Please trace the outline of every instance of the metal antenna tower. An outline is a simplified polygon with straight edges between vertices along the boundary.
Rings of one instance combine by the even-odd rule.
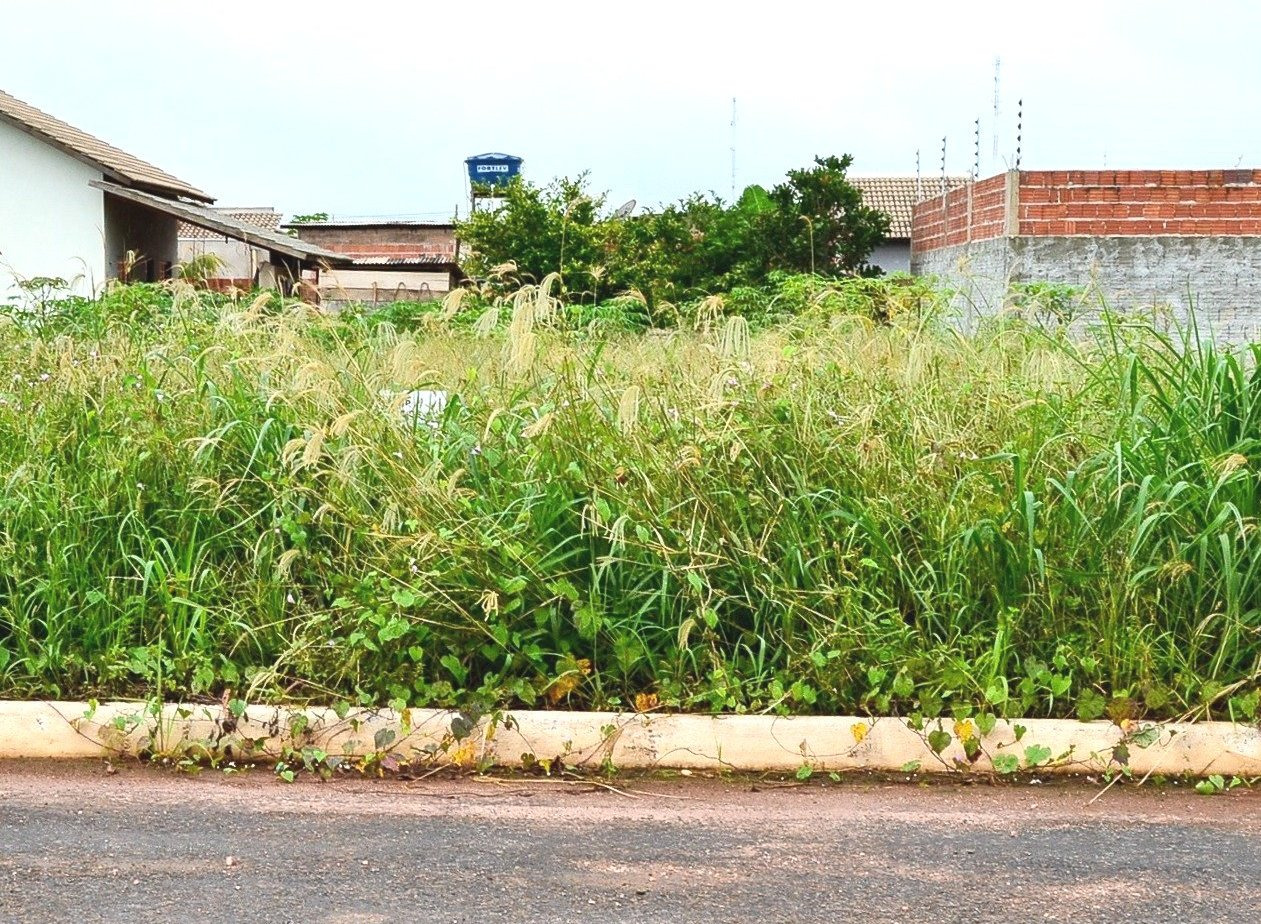
[[[735,198],[736,182],[736,135],[737,113],[737,101],[734,96],[732,99],[732,110],[730,126],[730,145],[731,179],[730,186],[731,198],[734,203]]]
[[[1000,157],[1000,116],[1001,112],[1000,99],[1000,73],[1001,59],[996,56],[994,64],[994,75],[992,144],[991,159],[991,169],[998,164]]]

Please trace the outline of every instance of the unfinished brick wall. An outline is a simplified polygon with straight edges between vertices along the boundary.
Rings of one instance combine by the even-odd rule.
[[[1061,235],[1114,236],[1149,235],[1261,235],[1261,170],[1171,171],[1050,171],[1022,172],[1019,179],[1017,217],[1019,234],[1031,236]]]
[[[911,248],[913,254],[1004,236],[1087,236],[1092,237],[1174,235],[1211,236],[1261,235],[1261,170],[1089,171],[1024,171],[987,178],[920,202],[913,209]]]
[[[1008,213],[1008,177],[1003,174],[980,181],[970,183],[917,204],[913,209],[911,247],[912,252],[930,250],[998,237],[1007,233]]]
[[[401,258],[425,256],[438,256],[454,259],[456,251],[455,225],[441,224],[421,224],[398,222],[361,225],[308,223],[293,226],[299,238],[327,249],[357,257],[390,257]]]

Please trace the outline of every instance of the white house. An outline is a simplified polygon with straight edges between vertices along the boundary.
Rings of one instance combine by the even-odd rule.
[[[63,280],[65,289],[78,294],[94,294],[110,278],[152,282],[169,276],[178,258],[177,229],[181,220],[265,250],[270,258],[259,274],[296,283],[304,271],[348,262],[345,257],[279,232],[251,225],[208,207],[213,198],[198,188],[0,91],[0,303],[23,296],[23,283],[38,278]]]

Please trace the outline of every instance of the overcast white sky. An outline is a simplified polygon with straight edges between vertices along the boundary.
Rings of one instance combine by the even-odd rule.
[[[914,174],[917,147],[927,176],[939,172],[941,137],[948,136],[948,171],[966,174],[973,162],[973,120],[982,117],[982,174],[997,172],[1014,151],[1016,100],[1024,98],[1023,167],[1034,168],[1261,166],[1261,3],[1251,0],[870,3],[779,1],[774,3],[600,2],[255,2],[173,3],[168,0],[21,0],[0,7],[0,88],[198,185],[227,205],[273,205],[286,212],[327,211],[340,215],[447,214],[464,198],[463,158],[486,151],[517,153],[534,181],[585,170],[614,206],[632,196],[649,205],[704,189],[728,196],[731,183],[731,100],[737,98],[736,184],[772,183],[816,154],[852,153],[855,174]],[[994,58],[1001,58],[1000,159],[992,156]]]

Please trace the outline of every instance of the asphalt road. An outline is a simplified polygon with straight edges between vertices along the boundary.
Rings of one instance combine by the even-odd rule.
[[[545,780],[475,780],[275,782],[262,772],[233,777],[207,772],[192,778],[130,766],[111,776],[101,765],[0,765],[0,922],[316,922],[320,924],[597,920],[603,922],[902,922],[1261,922],[1261,792],[1238,791],[1207,798],[1176,789],[1112,790],[1090,806],[1098,788],[1085,785],[924,786],[863,780],[799,785],[710,780],[618,780],[623,793]]]

